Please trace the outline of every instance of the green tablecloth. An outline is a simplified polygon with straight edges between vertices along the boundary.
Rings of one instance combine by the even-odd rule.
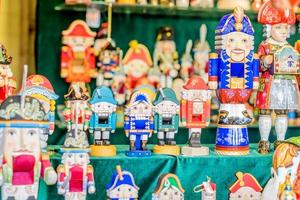
[[[92,157],[91,162],[95,169],[96,194],[88,196],[88,199],[101,200],[106,199],[106,194],[105,187],[110,181],[112,175],[115,170],[115,165],[121,165],[122,169],[130,171],[134,175],[136,183],[140,188],[139,193],[141,200],[151,200],[151,195],[156,185],[158,179],[161,174],[170,172],[177,174],[185,191],[185,200],[195,200],[200,199],[201,195],[193,192],[193,188],[197,185],[202,183],[202,181],[206,180],[206,176],[210,176],[212,180],[217,183],[217,200],[224,200],[228,199],[228,189],[236,180],[235,173],[239,171],[253,174],[261,185],[264,186],[270,177],[270,170],[272,159],[272,155],[261,155],[256,152],[257,145],[251,145],[251,152],[249,156],[235,157],[227,157],[216,155],[213,150],[213,146],[209,144],[211,152],[209,156],[193,157],[156,155],[145,158],[129,158],[124,155],[124,151],[128,149],[128,146],[122,145],[118,145],[118,156],[109,158],[98,158]],[[39,200],[48,200],[63,199],[63,197],[58,195],[56,186],[48,186],[47,189],[41,180]],[[55,167],[60,163],[60,156],[57,154],[52,157],[52,162]]]

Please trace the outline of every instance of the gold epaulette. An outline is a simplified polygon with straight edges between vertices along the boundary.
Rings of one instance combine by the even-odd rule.
[[[218,58],[218,54],[216,53],[210,53],[209,56],[210,59],[214,59]]]

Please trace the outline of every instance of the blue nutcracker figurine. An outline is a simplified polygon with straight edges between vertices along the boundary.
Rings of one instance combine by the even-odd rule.
[[[259,61],[258,56],[253,52],[254,40],[254,30],[249,19],[244,13],[243,9],[239,7],[234,9],[232,14],[225,15],[220,21],[215,31],[216,47],[217,52],[210,54],[209,73],[209,88],[217,90],[217,95],[221,104],[219,112],[219,118],[216,141],[216,152],[223,155],[244,155],[249,153],[249,143],[247,125],[252,122],[252,118],[247,112],[245,104],[248,100],[253,90],[258,88],[259,67]]]
[[[105,86],[98,86],[94,91],[90,102],[92,113],[89,126],[89,131],[94,134],[94,145],[91,145],[91,154],[94,156],[114,156],[116,153],[116,148],[112,145],[110,145],[110,134],[115,132],[116,128],[117,115],[116,114],[117,101],[115,99],[111,89]]]
[[[154,107],[155,112],[154,119],[155,123],[154,132],[157,133],[158,143],[153,149],[154,153],[163,154],[179,155],[180,151],[180,147],[176,146],[175,135],[177,134],[179,125],[179,102],[174,91],[170,88],[161,88],[158,92],[155,99],[154,103],[155,109]]]
[[[132,95],[125,111],[125,116],[124,127],[126,135],[130,140],[130,151],[127,151],[125,155],[133,157],[135,156],[139,157],[150,156],[152,151],[147,150],[147,144],[148,138],[152,136],[153,128],[154,130],[153,110],[153,106],[147,92],[138,90],[132,94]]]

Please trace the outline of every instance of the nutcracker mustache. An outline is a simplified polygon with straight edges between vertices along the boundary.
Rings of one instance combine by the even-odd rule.
[[[235,54],[243,54],[244,52],[244,50],[239,48],[235,48],[237,49],[233,49],[231,52]]]

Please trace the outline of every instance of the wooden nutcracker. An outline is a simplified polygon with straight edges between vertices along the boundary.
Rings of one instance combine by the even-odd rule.
[[[178,75],[178,71],[180,70],[180,66],[178,62],[178,54],[176,50],[176,45],[174,41],[174,32],[172,28],[167,26],[165,27],[161,27],[158,32],[156,39],[155,49],[153,54],[154,66],[159,68],[161,72],[161,80],[160,85],[162,88],[165,87],[172,88],[173,86],[173,81]]]
[[[255,177],[248,173],[237,172],[236,175],[238,179],[229,189],[230,191],[230,196],[229,200],[237,200],[246,199],[261,200],[261,194],[262,188],[258,182],[255,178]]]
[[[128,156],[139,156],[137,157],[151,156],[151,151],[148,150],[146,145],[147,145],[148,138],[152,136],[153,131],[154,127],[153,112],[153,106],[151,102],[150,98],[146,92],[141,91],[137,91],[132,94],[129,102],[126,107],[125,114],[124,126],[125,132],[127,137],[129,137],[130,143],[130,151],[127,151],[126,154]]]
[[[117,101],[115,100],[111,89],[105,86],[98,86],[94,91],[90,102],[92,113],[89,126],[89,132],[94,134],[94,145],[91,146],[91,156],[116,156],[116,148],[114,145],[110,145],[110,134],[115,132],[116,128],[117,118],[116,109],[117,105]]]
[[[196,193],[200,193],[200,192],[202,193],[201,198],[201,200],[216,200],[216,184],[211,182],[211,181],[210,177],[207,177],[207,181],[204,181],[202,184],[195,187],[194,188],[194,192]]]
[[[14,92],[16,88],[16,82],[13,78],[13,74],[9,65],[11,64],[12,58],[6,54],[6,50],[4,46],[0,44],[0,103],[1,103],[9,96],[13,95]]]
[[[159,90],[156,96],[154,103],[155,116],[154,117],[155,124],[154,133],[157,133],[158,141],[158,145],[154,146],[153,151],[154,153],[161,154],[180,155],[180,148],[176,145],[175,136],[178,132],[179,124],[179,102],[174,91],[170,88],[164,88]]]
[[[38,99],[41,102],[49,120],[49,129],[45,129],[43,134],[40,137],[43,142],[42,148],[45,152],[48,138],[48,134],[51,134],[50,135],[54,132],[55,126],[55,106],[56,102],[55,102],[59,97],[55,92],[49,80],[45,77],[41,75],[32,75],[27,78],[26,83],[26,90],[24,91],[26,95],[31,96]]]
[[[184,200],[184,190],[181,185],[180,181],[176,175],[174,174],[168,173],[160,176],[157,184],[155,190],[152,195],[152,200]]]
[[[233,13],[225,16],[221,19],[216,30],[216,47],[217,53],[210,53],[209,74],[209,85],[210,89],[216,89],[220,104],[219,115],[215,149],[218,154],[225,155],[245,155],[249,153],[249,143],[247,125],[251,123],[252,119],[248,113],[245,103],[246,104],[253,90],[258,88],[259,64],[258,56],[253,52],[254,38],[254,30],[248,17],[244,14],[244,10],[239,7],[234,9]]]
[[[299,55],[287,41],[289,36],[290,26],[294,24],[296,19],[293,10],[276,0],[271,0],[264,3],[259,12],[258,19],[259,22],[264,25],[264,29],[266,40],[261,43],[258,50],[261,62],[261,68],[260,85],[257,94],[256,103],[256,107],[260,109],[259,122],[258,120],[261,138],[258,149],[260,153],[265,154],[270,152],[270,144],[268,140],[272,125],[271,114],[274,110],[276,115],[275,122],[275,130],[277,137],[277,139],[274,144],[274,148],[284,140],[288,125],[288,121],[287,114],[288,110],[296,110],[300,107],[298,103],[299,97],[299,93],[297,80],[295,74],[299,74]]]
[[[249,10],[251,8],[250,1],[248,0],[218,0],[217,5],[218,8],[221,9],[225,9],[230,10],[235,8],[236,7],[240,7],[246,10]]]
[[[69,148],[87,148],[89,145],[87,137],[87,131],[89,127],[89,123],[91,115],[90,109],[88,105],[89,95],[87,90],[83,84],[76,83],[71,85],[69,89],[68,94],[64,96],[66,101],[66,107],[64,111],[64,117],[67,124],[67,133],[64,144],[64,147]]]
[[[94,43],[94,39],[97,33],[91,31],[87,24],[81,20],[76,20],[71,23],[68,29],[63,31],[62,34],[63,35],[62,42],[65,46],[62,47],[61,52],[61,77],[64,78],[67,83],[80,82],[89,83],[91,80],[91,78],[96,78],[97,75],[95,65],[95,51],[93,47]]]
[[[0,136],[2,143],[0,151],[1,159],[2,164],[0,168],[0,184],[2,187],[2,200],[9,200],[11,199],[20,200],[28,199],[33,200],[38,200],[39,181],[42,177],[47,185],[52,185],[56,183],[57,179],[57,175],[50,162],[49,156],[42,153],[42,141],[39,137],[44,134],[44,130],[49,128],[49,121],[48,116],[39,100],[30,96],[26,96],[25,92],[25,81],[27,73],[27,69],[25,66],[23,81],[23,89],[19,95],[10,96],[3,101],[0,107]]]
[[[140,187],[136,186],[135,181],[133,175],[128,171],[124,170],[123,171],[119,165],[117,166],[116,167],[116,172],[114,173],[110,182],[106,187],[107,194],[108,200],[121,200],[125,199],[130,200],[137,200],[138,198],[138,194],[139,188]]]
[[[207,127],[210,122],[210,102],[211,96],[207,86],[202,78],[195,76],[188,80],[188,82],[182,87],[184,88],[180,107],[180,114],[182,123],[185,127],[189,129],[189,146],[182,147],[182,154],[190,156],[205,155],[209,155],[209,151],[208,147],[201,146],[200,138],[201,136],[201,129]]]

